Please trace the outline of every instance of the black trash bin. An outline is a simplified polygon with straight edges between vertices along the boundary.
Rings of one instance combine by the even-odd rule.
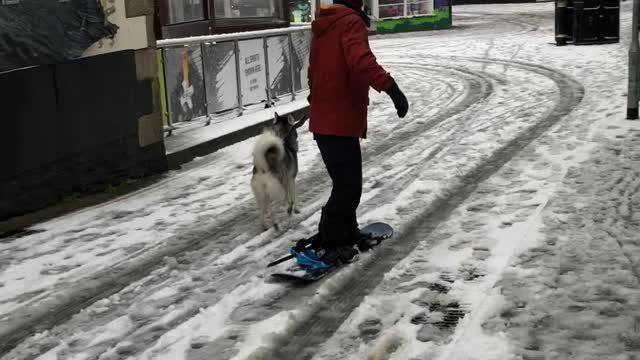
[[[556,43],[558,46],[562,46],[573,40],[573,0],[555,0],[555,33]]]
[[[620,0],[603,0],[601,7],[601,15],[600,19],[601,25],[601,39],[608,42],[619,42],[620,38]]]
[[[600,0],[574,0],[573,27],[573,38],[574,44],[593,44],[598,42],[600,26],[599,22],[600,12]]]
[[[556,0],[556,45],[565,45],[570,42],[576,45],[591,44],[602,44],[619,42],[619,38],[620,0]]]
[[[588,44],[602,44],[619,42],[620,0],[574,0],[573,32],[573,40],[575,45]]]

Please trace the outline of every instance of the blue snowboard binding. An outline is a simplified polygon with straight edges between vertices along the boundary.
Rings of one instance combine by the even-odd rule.
[[[297,261],[299,267],[305,270],[309,273],[314,274],[318,274],[323,273],[328,271],[331,267],[323,262],[317,254],[315,250],[311,249],[307,249],[299,250],[298,246],[290,248],[290,253]]]

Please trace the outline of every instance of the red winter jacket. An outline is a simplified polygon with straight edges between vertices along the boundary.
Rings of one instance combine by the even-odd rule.
[[[368,29],[354,10],[341,6],[333,6],[327,9],[322,9],[312,25],[313,36],[310,55],[310,64],[308,76],[312,99],[310,109],[310,131],[314,133],[358,138],[366,136],[367,124],[368,91],[370,86],[378,91],[386,90],[390,85],[391,77],[377,62],[369,47],[368,38]]]

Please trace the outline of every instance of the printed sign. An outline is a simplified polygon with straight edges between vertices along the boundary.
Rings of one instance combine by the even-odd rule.
[[[266,91],[267,87],[266,80],[266,66],[264,56],[263,39],[239,41],[238,45],[239,49],[240,75],[242,98],[243,105],[255,104],[266,100]]]

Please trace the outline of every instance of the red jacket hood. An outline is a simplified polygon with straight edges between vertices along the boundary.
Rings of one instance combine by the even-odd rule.
[[[337,6],[326,9],[321,9],[319,15],[317,19],[313,21],[312,26],[312,30],[314,34],[319,37],[323,35],[334,24],[341,19],[347,16],[352,15],[358,16],[356,12],[349,8],[341,6]]]

